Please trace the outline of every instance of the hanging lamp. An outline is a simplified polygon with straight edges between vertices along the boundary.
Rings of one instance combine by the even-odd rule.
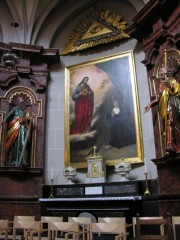
[[[9,71],[15,68],[16,66],[19,62],[20,57],[16,56],[18,55],[12,51],[11,47],[11,43],[9,42],[12,34],[14,33],[14,30],[19,28],[19,23],[15,20],[11,22],[11,30],[8,40],[8,42],[5,48],[4,52],[2,56],[2,61],[5,67],[8,68]]]

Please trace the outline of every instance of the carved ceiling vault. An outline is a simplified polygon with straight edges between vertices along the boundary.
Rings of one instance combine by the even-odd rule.
[[[82,1],[66,0],[5,0],[0,2],[0,11],[1,19],[6,19],[0,23],[0,42],[6,42],[8,38],[8,34],[7,29],[11,28],[10,27],[11,20],[16,20],[19,24],[20,31],[20,35],[18,41],[19,42],[24,44],[41,45],[45,47],[59,47],[54,45],[58,37],[64,29],[70,29],[69,36],[75,26],[71,27],[75,18],[76,22],[77,22],[83,19],[90,12],[95,8],[93,7],[102,8],[102,7],[113,11],[117,11],[117,13],[129,22],[135,16],[138,11],[140,11],[148,0],[131,0],[125,1],[124,6],[123,4],[124,11],[116,7],[119,1],[115,0],[111,1],[112,4],[108,5],[108,0],[107,3],[107,8],[103,0],[84,0]],[[63,45],[65,48],[66,41]],[[64,38],[60,41],[64,41]],[[129,16],[127,20],[128,13]],[[15,40],[17,41],[17,37]]]

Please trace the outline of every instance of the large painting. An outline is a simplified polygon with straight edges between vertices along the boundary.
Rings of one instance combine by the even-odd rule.
[[[66,73],[65,86],[65,166],[71,165],[81,169],[87,167],[87,160],[92,156],[92,152],[96,149],[96,153],[104,158],[106,165],[113,165],[118,164],[122,160],[126,162],[137,163],[143,162],[143,149],[140,117],[138,95],[134,63],[133,52],[129,51],[116,55],[114,55],[76,65],[70,66],[65,69]]]

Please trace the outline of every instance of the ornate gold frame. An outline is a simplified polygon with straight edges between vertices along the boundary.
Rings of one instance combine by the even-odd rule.
[[[129,37],[130,36],[123,31],[126,29],[127,22],[123,20],[121,16],[120,16],[114,12],[112,12],[109,10],[96,10],[88,16],[84,19],[74,31],[71,37],[70,38],[69,43],[67,43],[65,47],[62,51],[60,55],[66,55],[74,52],[79,51],[102,44],[108,43],[114,41],[125,38]]]
[[[123,124],[119,126],[120,130],[124,131],[121,137],[122,141],[126,141],[125,138],[129,138],[131,131],[132,134],[133,144],[125,146],[119,149],[117,149],[115,154],[110,150],[107,149],[103,151],[98,149],[98,154],[101,155],[106,162],[106,165],[114,165],[123,160],[126,162],[137,163],[143,163],[144,159],[144,155],[142,139],[141,125],[139,107],[138,95],[134,62],[133,52],[129,51],[120,54],[98,59],[80,64],[67,67],[65,70],[66,77],[65,82],[65,153],[64,151],[65,159],[65,166],[71,165],[77,168],[83,168],[87,167],[87,160],[91,155],[91,147],[96,146],[98,145],[102,138],[100,131],[97,130],[102,123],[96,118],[98,114],[103,121],[105,115],[98,107],[100,102],[105,108],[113,102],[112,96],[114,96],[114,89],[117,89],[116,84],[122,96],[121,107],[122,115],[124,120],[122,120]],[[85,134],[70,135],[70,126],[73,120],[74,112],[74,101],[72,101],[72,94],[75,88],[85,75],[86,76],[90,77],[88,82],[94,90],[94,114],[93,112],[94,119],[92,122],[92,130],[91,134],[95,134],[94,142],[91,138],[91,146],[88,140],[88,146],[86,149],[86,138],[84,141]],[[84,145],[83,149],[79,150],[78,148]],[[109,99],[105,98],[109,93]],[[112,154],[109,158],[108,153]],[[102,131],[106,131],[104,127]],[[110,110],[109,106],[108,110]]]

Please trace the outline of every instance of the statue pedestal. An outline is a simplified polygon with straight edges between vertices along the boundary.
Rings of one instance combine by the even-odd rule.
[[[158,187],[159,203],[159,207],[160,215],[164,215],[168,212],[172,215],[176,216],[180,216],[180,200],[179,202],[180,194],[180,190],[179,192],[180,186],[180,174],[179,176],[180,168],[180,154],[169,154],[162,158],[156,159],[152,159],[152,161],[156,164],[157,168],[158,176]]]

